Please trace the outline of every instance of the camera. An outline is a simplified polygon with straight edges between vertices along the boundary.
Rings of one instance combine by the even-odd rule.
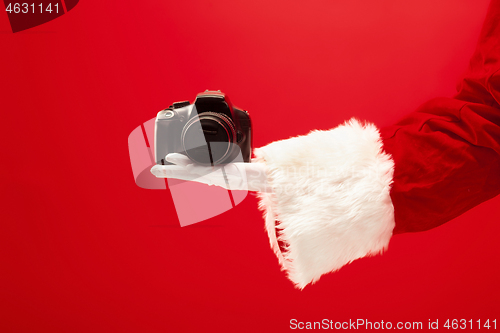
[[[155,160],[157,164],[171,164],[165,161],[165,156],[170,153],[180,153],[186,155],[195,163],[205,165],[217,165],[235,162],[250,162],[252,145],[250,116],[247,111],[234,107],[226,95],[220,91],[211,91],[207,90],[196,96],[194,103],[187,101],[176,102],[162,111],[158,112],[155,123]]]

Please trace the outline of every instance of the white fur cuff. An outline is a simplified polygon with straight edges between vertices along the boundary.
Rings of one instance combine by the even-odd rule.
[[[291,281],[299,288],[304,288],[307,284],[317,281],[323,274],[335,271],[356,259],[382,252],[387,248],[395,225],[393,207],[389,194],[392,181],[394,164],[390,155],[383,152],[381,139],[377,128],[371,124],[362,125],[355,118],[329,131],[312,131],[307,135],[274,142],[254,151],[257,160],[266,163],[269,183],[273,189],[273,193],[259,193],[260,207],[264,212],[267,230],[271,246]],[[285,247],[283,254],[280,250],[278,240],[282,241]]]

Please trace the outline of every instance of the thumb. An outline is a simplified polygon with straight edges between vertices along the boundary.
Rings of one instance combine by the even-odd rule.
[[[166,155],[165,159],[166,161],[177,165],[184,166],[184,167],[188,165],[188,164],[192,164],[192,161],[185,155],[178,153],[170,153]]]

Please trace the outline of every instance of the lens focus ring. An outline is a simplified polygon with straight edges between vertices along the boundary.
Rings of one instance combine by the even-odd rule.
[[[218,164],[224,161],[227,156],[231,154],[233,146],[237,139],[237,134],[235,126],[231,118],[223,113],[210,112],[204,112],[195,117],[191,118],[186,124],[182,132],[182,144],[184,152],[194,161],[203,164]]]

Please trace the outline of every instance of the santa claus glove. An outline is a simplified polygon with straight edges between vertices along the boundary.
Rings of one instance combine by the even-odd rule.
[[[156,165],[152,167],[151,173],[159,178],[172,178],[203,183],[209,185],[214,185],[222,187],[228,190],[242,190],[262,192],[273,192],[267,182],[266,170],[265,164],[257,162],[249,163],[244,163],[240,162],[214,166],[206,166],[193,163],[187,156],[177,153],[170,153],[165,158],[166,162],[174,163],[171,165]]]

